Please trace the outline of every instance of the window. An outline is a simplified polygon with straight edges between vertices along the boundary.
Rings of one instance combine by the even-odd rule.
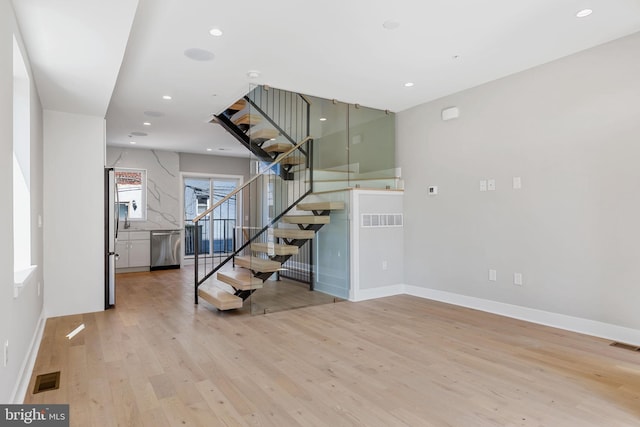
[[[28,276],[35,268],[31,264],[31,226],[30,185],[30,81],[24,59],[17,41],[14,35],[13,40],[13,241],[14,263],[14,281],[16,285],[22,285],[26,280]]]
[[[146,220],[146,210],[147,206],[146,199],[146,170],[136,169],[115,169],[115,176],[118,194],[119,212],[119,219],[123,221],[131,220],[132,221],[142,221]]]

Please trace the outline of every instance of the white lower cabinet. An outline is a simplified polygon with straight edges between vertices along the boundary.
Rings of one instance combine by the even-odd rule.
[[[150,267],[150,233],[147,231],[119,231],[116,245],[116,252],[118,255],[116,263],[116,269],[129,268]]]

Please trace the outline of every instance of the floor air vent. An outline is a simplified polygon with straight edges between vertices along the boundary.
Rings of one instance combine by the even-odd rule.
[[[618,342],[614,342],[609,345],[616,347],[632,351],[640,351],[640,347],[634,345]]]
[[[55,390],[59,388],[60,378],[60,371],[39,375],[36,378],[33,394],[41,393],[46,391]]]

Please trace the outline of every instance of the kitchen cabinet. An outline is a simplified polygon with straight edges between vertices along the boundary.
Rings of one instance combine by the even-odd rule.
[[[119,231],[116,245],[116,252],[118,255],[116,263],[116,269],[122,269],[126,268],[129,269],[135,268],[139,269],[148,269],[150,265],[150,235],[148,231]]]

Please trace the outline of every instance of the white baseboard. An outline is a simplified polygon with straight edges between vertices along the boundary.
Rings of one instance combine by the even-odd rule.
[[[394,285],[383,287],[367,289],[352,290],[349,300],[354,302],[367,300],[402,294],[406,293],[405,290],[405,285],[401,284],[397,284],[399,285]]]
[[[20,369],[17,382],[11,395],[10,400],[13,404],[22,404],[27,393],[32,373],[36,360],[43,334],[46,321],[44,306],[37,324],[25,358]]]
[[[560,314],[531,308],[525,307],[437,290],[404,284],[398,284],[384,287],[371,289],[362,289],[351,295],[350,300],[355,302],[384,297],[404,294],[442,302],[474,309],[534,323],[620,342],[640,346],[640,330],[602,322]]]
[[[404,285],[405,293],[410,295],[466,307],[534,323],[598,337],[635,345],[640,345],[640,330],[633,329],[625,327],[587,319],[581,318],[535,309],[504,303],[442,291],[408,285]]]

